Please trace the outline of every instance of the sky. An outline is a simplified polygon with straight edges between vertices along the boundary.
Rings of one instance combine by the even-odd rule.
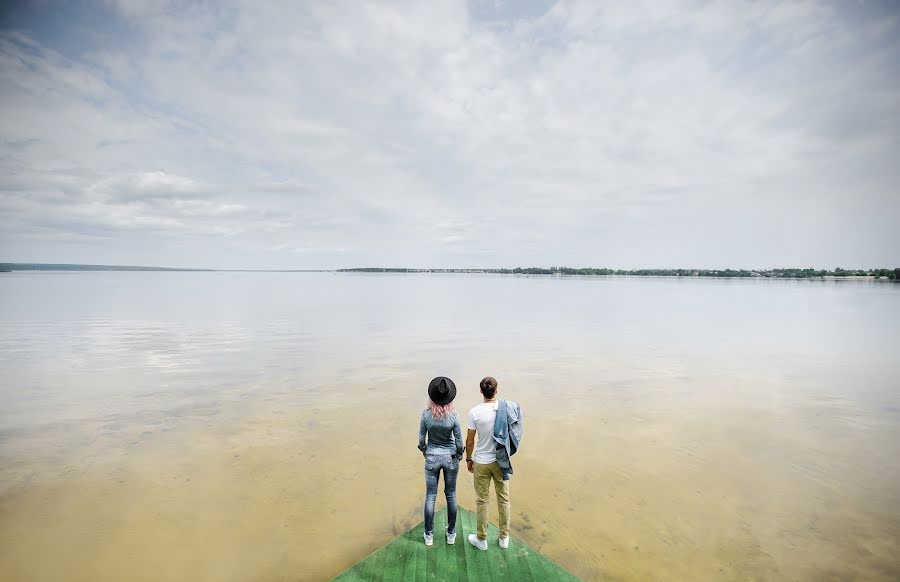
[[[756,268],[797,266],[858,268],[900,266],[900,4],[893,2],[597,2],[491,1],[331,2],[112,0],[6,1],[0,7],[0,261],[268,269],[308,269],[380,266],[479,268],[518,266]]]

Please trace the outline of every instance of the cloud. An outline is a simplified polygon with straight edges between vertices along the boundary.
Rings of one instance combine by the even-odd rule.
[[[254,191],[274,193],[304,193],[313,191],[315,187],[308,183],[295,179],[286,179],[278,181],[265,181],[257,183],[254,187]]]
[[[882,242],[867,246],[845,217],[866,228],[890,228],[890,212],[899,212],[897,168],[890,158],[900,139],[898,12],[823,3],[644,2],[623,4],[564,2],[529,5],[457,2],[180,4],[129,0],[100,5],[115,30],[69,39],[5,29],[0,35],[0,96],[4,110],[0,151],[0,244],[72,232],[115,240],[120,253],[147,253],[137,241],[151,236],[184,241],[182,248],[219,248],[200,257],[211,266],[226,264],[233,250],[259,267],[325,267],[380,264],[501,266],[530,263],[622,266],[890,262],[898,259]],[[28,247],[64,256],[67,246],[17,244],[23,260],[60,258],[28,255]],[[181,253],[135,257],[156,264],[198,263]]]

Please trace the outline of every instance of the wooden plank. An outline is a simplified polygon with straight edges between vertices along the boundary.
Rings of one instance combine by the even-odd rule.
[[[415,567],[416,577],[415,579],[417,582],[426,580],[426,552],[432,549],[425,546],[423,537],[424,527],[424,522],[423,527],[419,528],[418,535],[415,541]]]
[[[457,582],[458,578],[457,561],[455,551],[456,547],[446,544],[446,537],[447,527],[449,515],[445,508],[441,513],[440,525],[441,529],[441,542],[438,561],[437,559],[435,574],[435,580],[443,580],[447,582]],[[456,544],[460,543],[457,539]]]
[[[504,550],[499,550],[501,555],[501,563],[506,567],[506,571],[509,579],[518,582],[532,582],[530,572],[526,575],[520,564],[520,557],[518,553],[521,547],[520,543],[510,536],[510,541],[508,549]]]
[[[342,582],[392,582],[396,580],[415,582],[486,582],[494,580],[506,580],[512,582],[541,582],[545,580],[577,581],[578,579],[524,544],[512,537],[508,550],[501,550],[497,545],[498,529],[490,525],[488,530],[489,550],[483,553],[468,544],[467,535],[476,532],[476,514],[460,508],[457,519],[457,540],[454,546],[447,546],[445,536],[446,510],[441,510],[435,517],[435,545],[427,548],[422,538],[424,523],[419,524],[333,579]]]
[[[500,549],[498,544],[499,536],[499,529],[489,523],[488,532],[488,540],[489,548],[487,553],[493,558],[488,561],[490,569],[491,580],[504,581],[509,581],[508,568],[506,561],[508,550],[504,550]]]
[[[514,557],[515,571],[515,575],[514,579],[524,582],[534,582],[538,581],[533,576],[527,560],[530,550],[528,547],[511,536],[509,549]]]
[[[445,540],[441,539],[442,524],[446,521],[443,509],[435,513],[434,522],[434,545],[430,548],[426,548],[425,557],[424,571],[425,577],[419,576],[419,580],[431,581],[435,580],[436,573],[443,570],[438,570],[438,562],[440,557],[444,552]]]
[[[421,535],[422,528],[417,526],[402,536],[399,541],[403,543],[403,550],[399,560],[405,564],[402,580],[405,582],[416,582],[416,562],[415,558],[416,548],[413,536],[417,536],[421,539]]]
[[[495,581],[506,580],[506,578],[501,578],[499,567],[499,554],[501,551],[497,545],[498,530],[489,525],[487,538],[488,550],[482,553],[489,557],[485,561],[487,565],[488,576],[491,581]]]
[[[531,580],[537,582],[541,579],[535,576],[531,569],[531,565],[527,559],[520,559],[519,563],[521,570],[524,575],[522,580]]]
[[[458,511],[456,529],[457,535],[454,547],[455,549],[457,580],[459,582],[469,582],[468,569],[466,558],[466,546],[469,545],[466,539],[468,533],[463,526],[463,515],[464,511],[460,508]]]
[[[467,537],[469,533],[473,533],[472,521],[468,515],[460,511],[458,515],[458,526],[460,542],[462,544],[464,561],[463,568],[466,572],[469,580],[474,581],[478,580],[477,576],[474,570],[475,558],[475,554],[478,550],[472,547],[468,542]]]
[[[542,560],[538,560],[534,559],[535,553],[533,550],[529,550],[525,558],[531,572],[534,580],[552,579],[553,573],[547,571]]]
[[[490,575],[487,557],[489,552],[484,552],[475,548],[466,539],[465,542],[467,551],[466,555],[467,561],[467,568],[470,579],[479,580],[490,580]],[[477,516],[469,511],[464,514],[464,521],[467,537],[469,533],[477,533]]]
[[[384,548],[386,555],[383,560],[383,568],[382,579],[385,581],[391,581],[403,579],[406,562],[404,558],[402,550],[398,549],[397,544],[404,538],[400,538]]]

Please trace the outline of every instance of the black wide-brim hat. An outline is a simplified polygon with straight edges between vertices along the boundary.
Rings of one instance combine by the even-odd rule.
[[[453,381],[446,377],[441,376],[433,379],[430,383],[428,389],[429,396],[434,403],[438,405],[444,405],[453,401],[456,395],[456,387]]]

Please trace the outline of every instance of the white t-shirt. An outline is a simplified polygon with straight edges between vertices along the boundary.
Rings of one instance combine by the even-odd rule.
[[[493,432],[497,410],[500,402],[489,402],[477,405],[470,410],[467,418],[468,428],[476,431],[476,442],[473,457],[474,462],[481,464],[489,464],[496,461],[496,449]]]

